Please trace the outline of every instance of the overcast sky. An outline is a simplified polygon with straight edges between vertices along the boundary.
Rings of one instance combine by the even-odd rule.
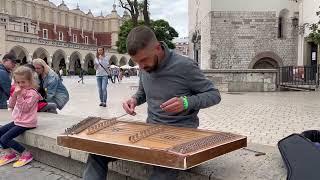
[[[187,36],[188,32],[188,4],[188,0],[150,0],[150,11],[152,19],[164,19],[168,21],[172,27],[174,27],[178,32],[180,37]],[[103,15],[109,14],[112,9],[112,4],[115,2],[117,6],[118,13],[122,16],[123,11],[118,5],[118,0],[78,0],[64,0],[67,5],[70,9],[75,9],[78,3],[80,7],[86,14],[90,8],[95,16],[99,16],[102,10]],[[61,0],[49,0],[58,5],[61,3]]]

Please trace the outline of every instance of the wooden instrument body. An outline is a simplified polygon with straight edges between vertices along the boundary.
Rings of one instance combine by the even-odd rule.
[[[70,133],[63,134],[58,136],[57,141],[58,145],[91,153],[120,159],[171,168],[184,170],[198,165],[213,158],[241,148],[247,145],[247,137],[228,133],[187,128],[180,128],[171,126],[159,125],[155,125],[137,122],[117,121],[117,122],[92,134],[88,134],[87,129],[75,134]],[[158,128],[155,132],[152,128]],[[105,120],[101,120],[96,123],[102,122]],[[152,133],[148,135],[151,131]],[[132,137],[130,141],[130,136]],[[133,139],[138,141],[133,141]]]

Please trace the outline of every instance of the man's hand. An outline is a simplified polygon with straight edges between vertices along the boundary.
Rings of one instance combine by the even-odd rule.
[[[183,111],[184,109],[183,101],[182,98],[176,97],[174,97],[160,105],[160,109],[161,107],[163,111],[168,112],[178,113]]]
[[[137,105],[137,100],[134,98],[132,98],[124,102],[123,103],[123,109],[129,114],[133,116],[134,116],[136,115],[135,108]]]

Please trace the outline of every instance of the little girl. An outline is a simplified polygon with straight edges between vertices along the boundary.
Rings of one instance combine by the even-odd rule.
[[[4,165],[17,160],[13,165],[13,167],[19,167],[23,166],[33,160],[32,154],[28,151],[20,144],[13,139],[25,132],[27,130],[35,128],[37,124],[37,105],[38,101],[42,99],[41,95],[36,91],[37,85],[34,79],[32,71],[29,67],[21,66],[14,71],[13,76],[15,84],[15,89],[13,93],[12,97],[9,98],[9,105],[8,107],[13,109],[12,116],[13,122],[0,127],[0,144],[6,153],[0,157],[0,166]],[[18,155],[20,153],[20,158],[18,159]]]

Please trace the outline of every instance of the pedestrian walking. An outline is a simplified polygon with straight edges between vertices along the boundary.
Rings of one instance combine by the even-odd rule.
[[[94,63],[94,67],[96,71],[96,75],[98,90],[99,94],[100,102],[99,106],[106,107],[107,99],[107,93],[108,77],[110,76],[109,63],[105,53],[105,49],[103,47],[99,47],[97,50],[96,54],[96,58]]]
[[[80,78],[80,80],[78,80],[78,83],[82,82],[83,85],[84,83],[84,70],[81,68],[79,76]]]

